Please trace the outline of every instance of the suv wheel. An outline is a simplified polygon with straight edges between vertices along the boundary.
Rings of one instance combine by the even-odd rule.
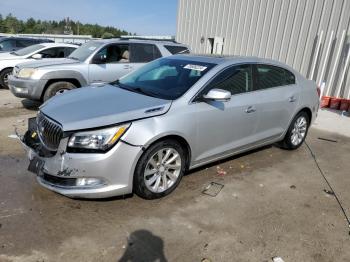
[[[176,140],[165,140],[156,143],[149,147],[140,158],[135,170],[133,188],[134,186],[134,192],[139,196],[146,199],[156,199],[168,195],[178,186],[185,171],[186,155],[181,145]]]
[[[307,135],[308,130],[310,121],[308,114],[306,112],[302,111],[296,115],[291,123],[289,128],[284,139],[280,144],[282,148],[290,150],[292,150],[296,149],[300,147],[304,141]]]
[[[11,68],[6,68],[8,69],[4,69],[0,74],[0,86],[5,89],[9,89],[8,84],[8,77],[12,72],[13,69]]]
[[[65,92],[76,88],[76,86],[70,82],[62,81],[58,82],[56,82],[49,85],[45,92],[43,97],[43,101],[46,101],[53,96],[61,94]]]

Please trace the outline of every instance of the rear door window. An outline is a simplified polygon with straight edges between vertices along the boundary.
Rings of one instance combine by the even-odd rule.
[[[257,70],[256,69],[257,75],[257,82],[256,89],[258,90],[265,89],[282,86],[288,85],[295,84],[295,76],[289,71],[285,69],[276,66],[268,65],[261,65],[261,64],[256,66]]]
[[[69,56],[76,48],[71,47],[67,47],[63,49],[65,50],[64,51],[65,57]]]
[[[161,57],[161,53],[160,52],[156,46],[152,44],[132,44],[131,55],[131,62],[136,63],[146,63],[154,60]]]
[[[188,48],[184,46],[178,46],[164,45],[164,46],[170,53],[174,55],[175,54],[185,54],[190,53]]]

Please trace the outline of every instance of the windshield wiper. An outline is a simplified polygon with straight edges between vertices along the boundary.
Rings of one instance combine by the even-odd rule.
[[[80,61],[78,58],[70,56],[67,57],[70,59]]]
[[[139,87],[132,87],[126,86],[120,83],[119,80],[117,80],[111,83],[112,84],[121,88],[122,89],[123,89],[133,92],[141,94],[148,96],[155,97],[157,98],[158,97],[154,94],[150,92],[146,91]]]
[[[10,54],[14,55],[19,56],[16,52],[10,52]]]

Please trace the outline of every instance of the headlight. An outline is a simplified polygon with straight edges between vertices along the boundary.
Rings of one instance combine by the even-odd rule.
[[[31,78],[31,77],[37,70],[38,69],[30,68],[24,68],[19,71],[17,76],[20,78]]]
[[[73,152],[104,152],[111,148],[120,138],[127,130],[131,124],[127,124],[104,129],[88,131],[80,132],[73,134],[70,138],[68,144],[68,151]]]

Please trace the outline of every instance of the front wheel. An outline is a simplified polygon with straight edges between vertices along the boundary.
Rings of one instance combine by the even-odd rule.
[[[48,100],[50,98],[56,95],[58,95],[68,91],[76,88],[76,86],[70,82],[60,81],[61,82],[56,82],[49,85],[44,94],[43,99],[44,102]]]
[[[8,84],[8,78],[10,74],[11,74],[13,69],[11,68],[6,68],[8,69],[4,69],[0,74],[0,86],[5,89],[9,89]]]
[[[176,140],[164,140],[151,145],[143,154],[140,159],[135,170],[133,186],[134,188],[134,192],[139,196],[146,199],[153,199],[160,198],[169,194],[177,187],[185,171],[186,164],[186,157],[185,152],[181,145]]]
[[[285,149],[292,150],[299,148],[305,140],[308,132],[310,121],[308,114],[306,112],[302,111],[297,114],[292,121],[284,139],[284,140],[280,142],[281,147]]]

